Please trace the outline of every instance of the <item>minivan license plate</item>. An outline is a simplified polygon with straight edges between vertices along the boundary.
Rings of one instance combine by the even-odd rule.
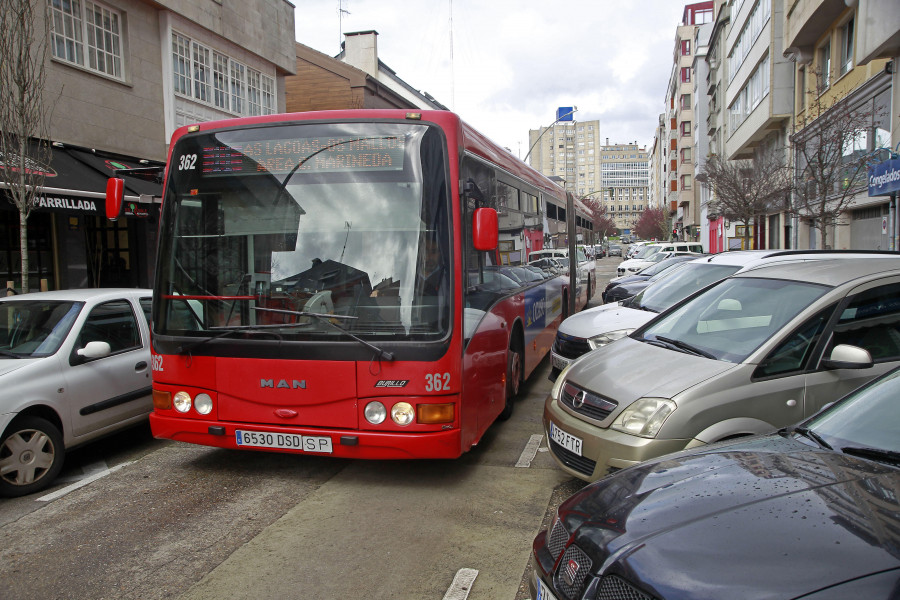
[[[577,455],[578,456],[582,456],[582,450],[583,440],[562,430],[552,422],[550,422],[550,435],[551,439],[564,448]]]
[[[328,453],[333,453],[332,441],[329,436],[314,436],[254,431],[236,430],[235,434],[237,445],[268,448],[301,450],[305,452]]]

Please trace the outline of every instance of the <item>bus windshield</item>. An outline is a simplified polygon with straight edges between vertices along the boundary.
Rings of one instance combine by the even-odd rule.
[[[347,331],[360,338],[405,341],[438,340],[450,334],[451,264],[450,212],[444,137],[439,129],[418,123],[323,123],[316,122],[190,133],[180,137],[172,151],[160,227],[161,237],[153,321],[156,335],[210,338],[231,331],[267,335],[285,341],[345,339]]]

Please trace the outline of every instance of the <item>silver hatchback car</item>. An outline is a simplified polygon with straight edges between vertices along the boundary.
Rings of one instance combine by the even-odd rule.
[[[0,405],[0,496],[19,496],[37,491],[49,485],[60,471],[66,450],[146,419],[152,410],[149,318],[151,291],[146,289],[84,289],[25,294],[0,298],[0,384],[3,390]]]
[[[671,308],[624,338],[586,354],[561,372],[545,404],[544,423],[553,457],[570,474],[589,481],[662,454],[745,435],[768,432],[804,419],[843,395],[900,364],[900,258],[847,258],[763,266],[734,275]]]

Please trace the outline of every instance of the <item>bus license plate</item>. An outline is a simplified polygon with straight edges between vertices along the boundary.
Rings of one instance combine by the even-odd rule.
[[[306,452],[333,453],[332,441],[329,436],[314,436],[241,430],[235,430],[237,446],[247,446],[268,448],[300,450]]]
[[[561,370],[565,369],[570,363],[569,360],[556,354],[551,352],[551,361],[552,367]]]
[[[550,422],[550,437],[558,444],[578,456],[582,456],[582,448],[583,440],[562,430],[552,422]]]

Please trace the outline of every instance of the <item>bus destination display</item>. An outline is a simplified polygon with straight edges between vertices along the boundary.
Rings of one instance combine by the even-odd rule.
[[[375,137],[339,137],[262,140],[224,145],[206,146],[202,147],[201,166],[203,176],[216,176],[258,174],[264,173],[282,175],[290,173],[368,171],[399,171],[403,169],[406,136],[379,136]]]

